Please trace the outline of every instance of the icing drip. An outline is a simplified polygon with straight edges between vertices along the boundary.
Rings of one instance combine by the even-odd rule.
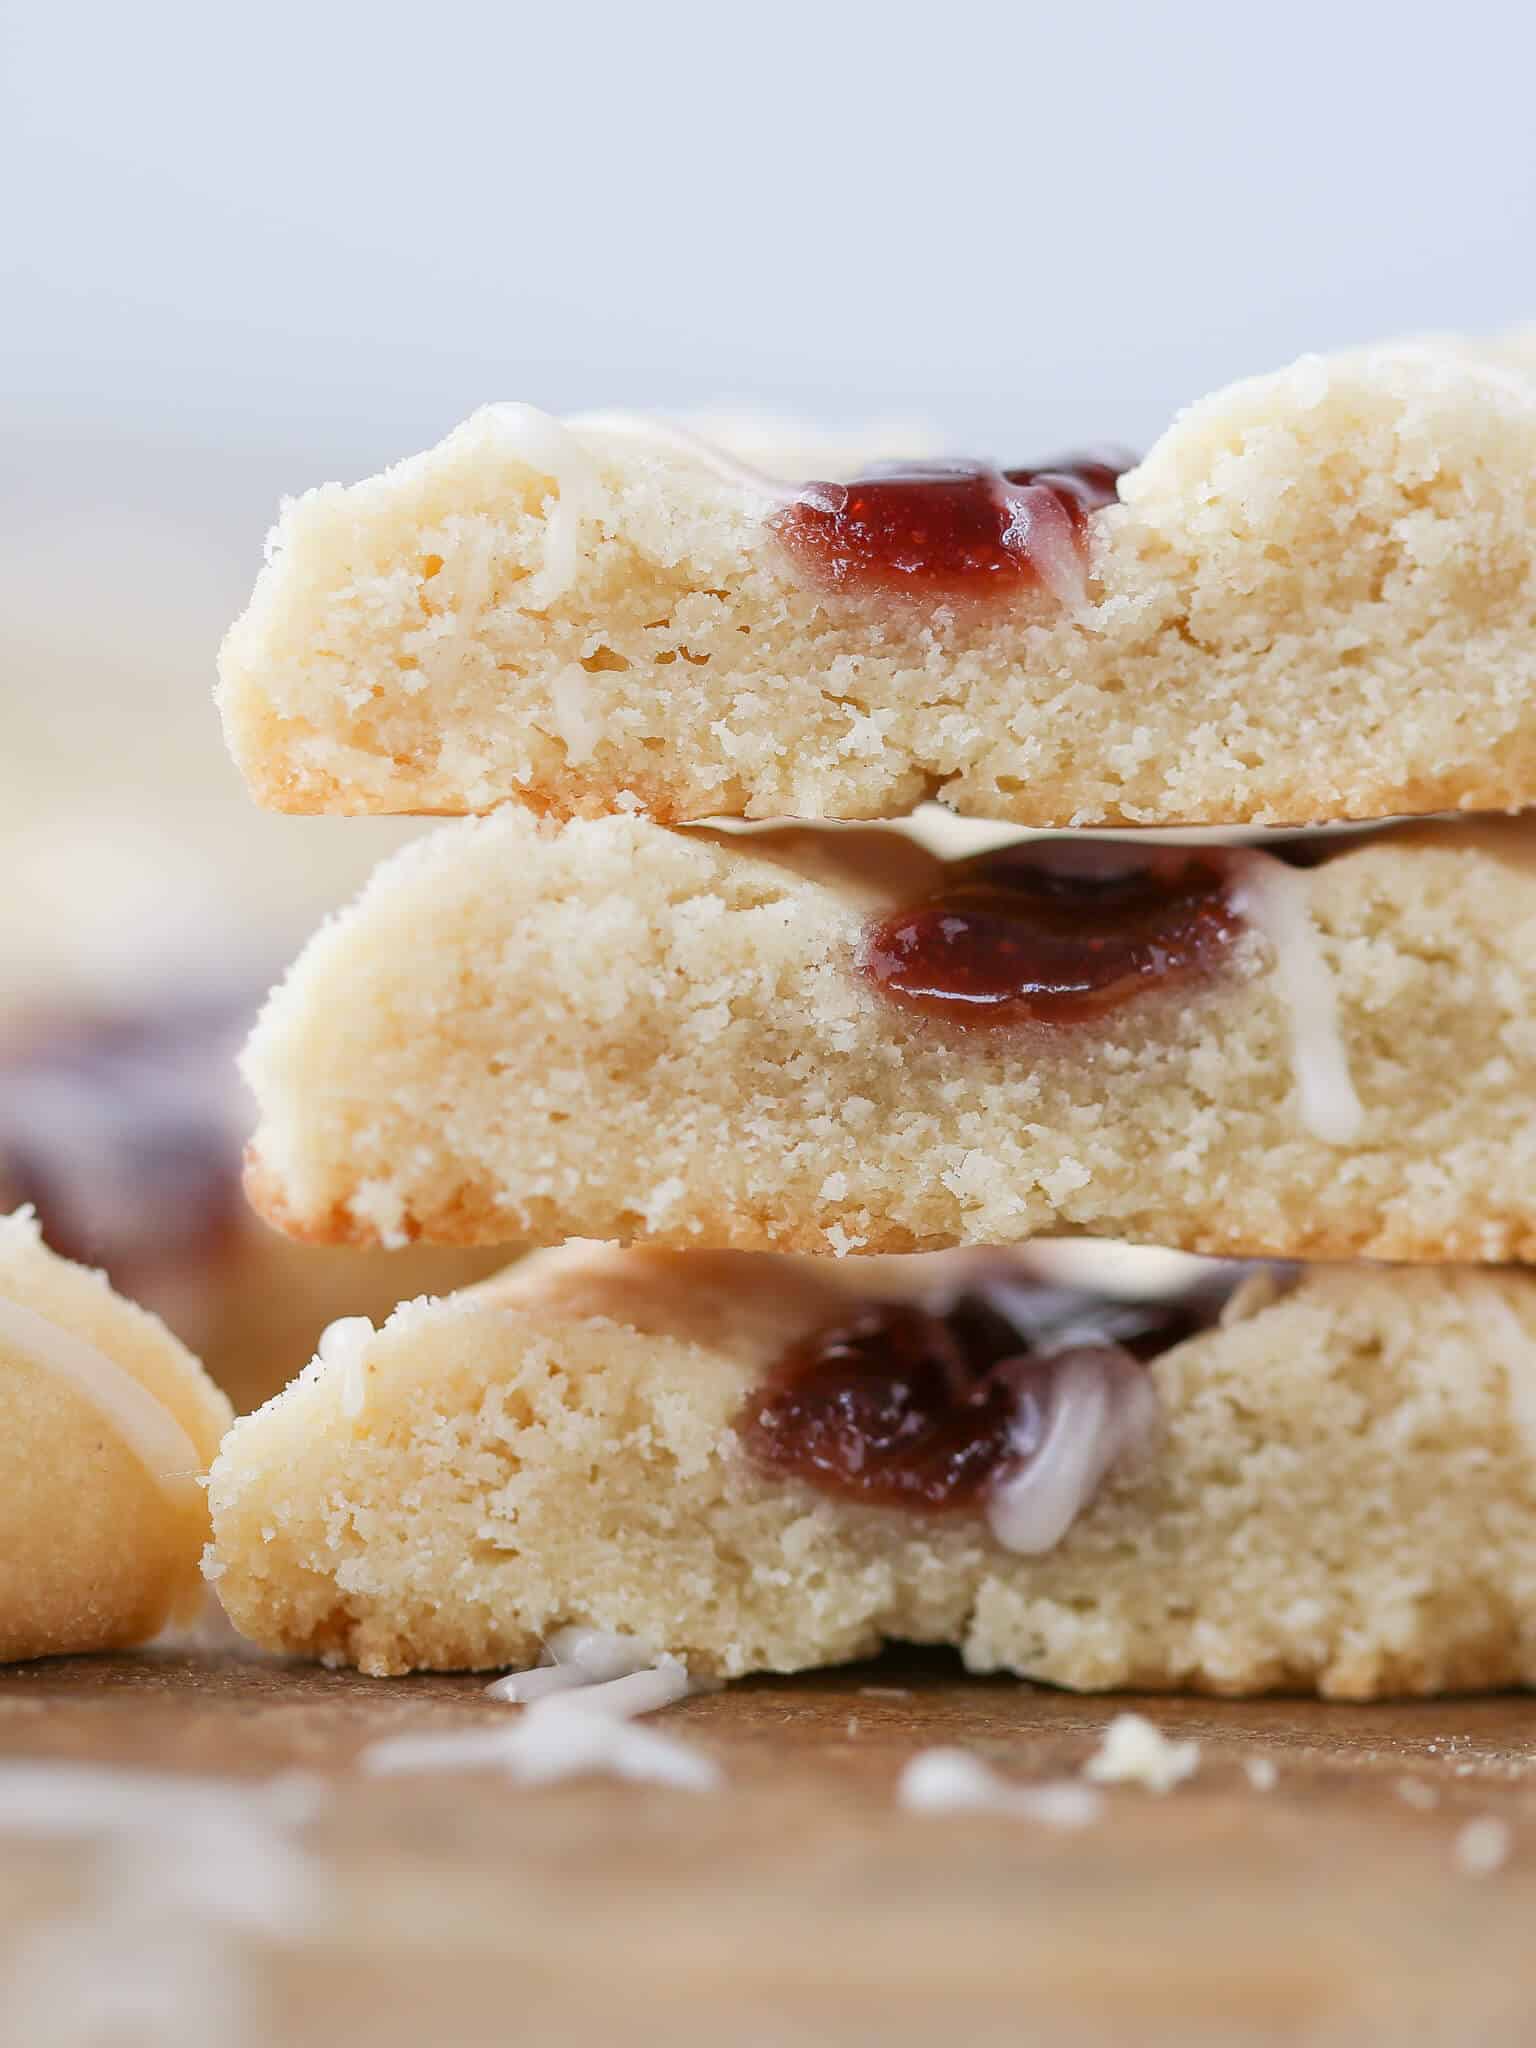
[[[556,502],[546,515],[543,565],[517,588],[517,603],[522,610],[539,611],[559,599],[574,581],[580,557],[581,529],[595,514],[602,498],[596,464],[580,440],[560,420],[527,404],[501,403],[488,409],[508,458],[550,478],[556,486]]]
[[[692,1790],[711,1790],[720,1780],[715,1764],[674,1739],[630,1725],[634,1717],[653,1712],[700,1688],[677,1657],[656,1655],[636,1639],[604,1631],[575,1627],[557,1632],[548,1645],[549,1663],[496,1681],[485,1689],[491,1698],[527,1708],[510,1728],[478,1729],[443,1735],[406,1736],[372,1746],[362,1754],[364,1768],[378,1775],[420,1770],[501,1769],[521,1783],[545,1783],[572,1776],[604,1773]]]
[[[1276,985],[1288,1018],[1301,1121],[1310,1135],[1328,1144],[1347,1145],[1358,1137],[1365,1112],[1353,1085],[1341,1031],[1335,987],[1310,913],[1308,873],[1258,852],[1235,856],[1239,864],[1231,894],[1233,909],[1268,942],[1273,954]]]
[[[476,1729],[440,1735],[405,1736],[368,1746],[359,1760],[370,1775],[496,1769],[523,1784],[540,1784],[583,1775],[603,1774],[690,1790],[712,1790],[720,1783],[714,1762],[673,1739],[600,1711],[572,1711],[569,1701],[547,1700],[528,1708],[511,1729]]]
[[[655,447],[685,456],[717,478],[751,497],[773,504],[787,504],[799,496],[799,486],[776,478],[736,458],[703,437],[666,420],[639,413],[618,410],[587,413],[571,417],[566,425],[575,432],[651,443]]]
[[[1041,1376],[1024,1381],[1009,1446],[1021,1463],[1001,1468],[987,1495],[986,1514],[992,1536],[1007,1549],[1022,1555],[1042,1555],[1056,1547],[1092,1501],[1109,1470],[1149,1448],[1160,1422],[1159,1399],[1144,1367],[1123,1348],[1111,1344],[1069,1351],[1048,1365],[1048,1389],[1042,1402],[1036,1391]]]
[[[316,1350],[318,1361],[338,1375],[340,1380],[340,1404],[347,1418],[357,1418],[366,1406],[367,1384],[364,1359],[369,1344],[376,1333],[370,1319],[360,1316],[340,1318],[325,1327]]]
[[[897,1804],[908,1812],[931,1814],[986,1811],[1062,1829],[1074,1829],[1093,1824],[1102,1814],[1103,1798],[1090,1787],[1068,1780],[1022,1785],[1009,1782],[973,1753],[957,1748],[937,1747],[920,1752],[905,1765],[897,1785]]]
[[[693,1688],[685,1665],[673,1655],[659,1655],[638,1639],[610,1631],[574,1626],[557,1631],[547,1642],[544,1663],[528,1671],[513,1672],[486,1687],[487,1696],[506,1703],[527,1704],[554,1694],[581,1691],[581,1705],[627,1717],[654,1711],[686,1696]]]
[[[65,1381],[97,1410],[168,1497],[183,1506],[200,1501],[199,1477],[203,1462],[194,1443],[172,1412],[135,1378],[90,1342],[15,1301],[0,1298],[0,1341],[11,1345],[33,1364]]]

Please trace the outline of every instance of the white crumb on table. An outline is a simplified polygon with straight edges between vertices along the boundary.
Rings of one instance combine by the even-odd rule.
[[[1008,1781],[973,1753],[957,1748],[937,1747],[919,1752],[905,1765],[897,1784],[896,1801],[905,1811],[928,1814],[987,1811],[1063,1829],[1074,1829],[1093,1824],[1102,1814],[1102,1800],[1091,1788],[1070,1780],[1021,1785]]]
[[[252,2048],[280,2037],[267,1975],[250,1944],[309,1937],[329,1912],[331,1894],[299,1835],[326,1805],[326,1787],[314,1776],[293,1771],[259,1782],[106,1766],[0,1763],[0,1834],[82,1845],[89,1858],[70,1906],[12,1934],[0,1972],[0,2038],[9,2043],[155,2042],[158,2048]]]
[[[424,1772],[495,1769],[524,1785],[540,1785],[583,1776],[606,1775],[693,1791],[716,1790],[721,1776],[713,1761],[673,1738],[637,1726],[622,1716],[585,1704],[578,1695],[555,1695],[528,1706],[509,1727],[402,1736],[368,1745],[359,1760],[368,1775],[387,1776]]]
[[[1100,1746],[1084,1766],[1083,1776],[1097,1784],[1138,1784],[1155,1793],[1164,1794],[1191,1777],[1199,1767],[1200,1745],[1195,1740],[1176,1741],[1167,1737],[1151,1722],[1137,1713],[1124,1713],[1115,1717],[1104,1733]]]
[[[1260,1756],[1244,1760],[1243,1769],[1249,1784],[1255,1791],[1266,1792],[1274,1789],[1278,1781],[1278,1768],[1272,1759]]]
[[[1438,1806],[1440,1796],[1437,1788],[1423,1781],[1409,1777],[1404,1777],[1396,1782],[1396,1795],[1402,1802],[1420,1810],[1430,1810]]]
[[[1472,1877],[1488,1876],[1499,1870],[1507,1860],[1512,1846],[1512,1833],[1509,1824],[1495,1816],[1483,1816],[1467,1822],[1455,1836],[1454,1857],[1457,1868],[1462,1874]]]

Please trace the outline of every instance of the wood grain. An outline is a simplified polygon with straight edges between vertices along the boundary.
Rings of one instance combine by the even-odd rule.
[[[963,1675],[945,1658],[889,1658],[876,1667],[742,1685],[671,1710],[663,1724],[717,1758],[727,1785],[713,1796],[595,1780],[527,1791],[491,1774],[369,1779],[354,1767],[360,1747],[387,1734],[495,1724],[503,1714],[471,1679],[366,1680],[351,1674],[222,1659],[147,1655],[18,1666],[0,1674],[0,1750],[5,1756],[257,1776],[300,1767],[325,1779],[325,1804],[304,1837],[323,1882],[324,1906],[298,1934],[242,1941],[250,1975],[231,2007],[227,2040],[317,2044],[631,2043],[991,2043],[1524,2041],[1536,2026],[1536,1792],[1532,1703],[1522,1698],[1363,1707],[1163,1700],[1144,1704],[1161,1728],[1202,1742],[1199,1774],[1167,1797],[1116,1788],[1099,1823],[1073,1834],[994,1816],[914,1817],[893,1802],[900,1765],[923,1745],[964,1743],[1024,1779],[1077,1770],[1124,1699],[1092,1700]],[[0,2015],[10,1968],[60,1912],[88,1918],[101,1885],[87,1844],[38,1844],[7,1832],[0,1812]],[[1483,1878],[1457,1866],[1457,1833],[1480,1815],[1500,1815],[1514,1830],[1509,1862]],[[1261,1754],[1278,1767],[1275,1790],[1255,1791],[1241,1766]],[[1431,1789],[1433,1808],[1407,1802],[1403,1780]]]

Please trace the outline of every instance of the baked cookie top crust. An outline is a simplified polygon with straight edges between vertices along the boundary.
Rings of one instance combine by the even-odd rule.
[[[1018,467],[1030,451],[997,450],[996,464],[941,462],[919,444],[893,477],[890,445],[771,448],[758,433],[747,465],[728,446],[639,417],[596,414],[561,422],[524,405],[487,406],[434,449],[366,482],[314,489],[285,507],[251,602],[222,650],[220,698],[229,744],[260,801],[289,811],[481,812],[511,799],[558,818],[639,809],[667,822],[721,815],[857,819],[898,815],[934,795],[962,812],[1027,825],[1297,823],[1461,809],[1514,809],[1536,798],[1536,350],[1516,341],[1400,343],[1302,361],[1210,395],[1180,415],[1141,462],[1102,449]]]

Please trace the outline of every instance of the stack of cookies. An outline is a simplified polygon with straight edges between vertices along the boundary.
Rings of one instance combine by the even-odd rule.
[[[1536,351],[1518,343],[1400,345],[1304,361],[1192,407],[1139,465],[1103,452],[1024,469],[816,448],[771,454],[635,418],[494,407],[387,475],[293,502],[222,663],[225,731],[257,796],[288,811],[440,812],[460,819],[405,849],[311,945],[263,1015],[245,1062],[261,1110],[247,1187],[272,1222],[316,1243],[552,1246],[478,1290],[335,1326],[307,1374],[228,1437],[210,1487],[223,1597],[256,1639],[380,1671],[526,1663],[562,1625],[621,1632],[719,1675],[847,1660],[893,1639],[956,1644],[970,1664],[1073,1685],[1426,1693],[1536,1679],[1536,1284],[1514,1263],[1536,1256],[1536,870],[1521,806],[1536,788]]]

